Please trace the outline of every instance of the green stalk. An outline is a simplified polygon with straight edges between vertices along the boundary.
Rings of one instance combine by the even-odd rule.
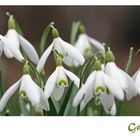
[[[134,51],[133,47],[131,47],[130,50],[127,63],[125,70],[125,72],[129,74],[131,69],[133,59],[133,55]]]
[[[42,34],[39,46],[40,50],[40,55],[42,55],[44,53],[46,41],[47,41],[48,35],[50,31],[50,30],[54,24],[54,22],[51,22],[50,24],[46,26]]]

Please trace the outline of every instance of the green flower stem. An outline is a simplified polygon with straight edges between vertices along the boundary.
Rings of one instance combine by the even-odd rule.
[[[42,34],[39,46],[40,50],[40,55],[42,55],[44,53],[46,41],[47,41],[48,35],[51,29],[54,24],[54,22],[51,22],[50,24],[46,26]]]
[[[133,59],[134,50],[132,46],[130,49],[130,50],[127,63],[125,70],[125,72],[129,74],[130,72],[131,67]]]

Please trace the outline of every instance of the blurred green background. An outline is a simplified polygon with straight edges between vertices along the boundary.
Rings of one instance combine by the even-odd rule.
[[[56,27],[59,29],[61,36],[64,40],[69,41],[69,37],[71,25],[73,21],[79,20],[84,23],[87,29],[88,34],[92,37],[102,42],[106,42],[110,46],[114,52],[116,57],[116,64],[123,69],[125,67],[130,46],[131,47],[140,48],[140,7],[138,6],[125,7],[121,6],[0,6],[0,34],[4,35],[7,30],[7,18],[5,12],[9,11],[10,13],[14,14],[17,20],[21,26],[25,36],[39,51],[38,46],[40,39],[41,34],[45,26],[52,21],[56,22]],[[14,59],[8,60],[3,54],[0,60],[0,67],[4,75],[4,78],[5,90],[20,78],[22,74],[22,65]],[[124,102],[122,109],[122,115],[130,115],[128,116],[136,115],[140,115],[140,97],[136,97],[129,102]],[[8,107],[11,111],[12,115],[19,115],[19,106],[17,101],[18,97],[16,92],[15,97],[12,97],[8,103]],[[138,56],[133,64],[131,76],[137,70],[140,64],[140,56]],[[46,67],[48,73],[49,75],[54,68],[53,62],[50,57]],[[52,42],[50,38],[48,44]]]

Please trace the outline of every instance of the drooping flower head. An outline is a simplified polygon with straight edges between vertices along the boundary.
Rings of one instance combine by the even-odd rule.
[[[22,49],[28,57],[33,63],[37,64],[39,60],[39,57],[35,49],[32,44],[28,41],[16,31],[16,27],[14,17],[13,19],[13,15],[10,15],[8,23],[8,28],[9,28],[5,36],[1,35],[0,36],[0,53],[1,55],[3,51],[5,55],[5,56],[9,58],[11,58],[15,57],[18,61],[23,62],[24,58],[20,50],[20,46]]]
[[[8,101],[16,91],[19,87],[19,93],[20,97],[27,97],[30,102],[31,102],[33,106],[39,107],[47,111],[49,110],[49,106],[48,101],[45,96],[42,89],[33,81],[30,75],[30,69],[27,63],[24,65],[23,72],[24,74],[23,75],[17,82],[10,87],[9,87],[0,100],[0,113],[3,110],[6,105]]]
[[[59,101],[62,97],[64,93],[65,88],[68,87],[68,78],[72,81],[73,81],[75,85],[79,88],[80,81],[78,77],[73,73],[65,69],[62,65],[62,59],[61,57],[57,57],[56,60],[56,68],[55,70],[48,79],[45,85],[45,89],[44,92],[47,99],[51,96],[52,97],[57,101]]]
[[[125,93],[122,93],[126,95],[126,99],[128,100],[132,99],[132,97],[136,96],[135,87],[133,79],[125,72],[118,67],[117,66],[115,63],[115,58],[111,50],[110,49],[109,47],[108,50],[106,54],[106,60],[107,62],[104,69],[105,74],[106,74],[111,78],[117,82],[117,83],[121,88],[124,92]]]
[[[101,52],[105,53],[105,49],[103,45],[98,41],[97,40],[90,37],[86,34],[86,30],[84,26],[84,25],[81,24],[79,28],[80,28],[79,31],[80,29],[80,33],[77,40],[75,44],[75,46],[85,57],[85,58],[89,57],[93,54],[97,53],[99,51],[103,51]]]
[[[74,62],[78,63],[79,65],[83,65],[83,64],[85,60],[83,56],[75,47],[68,43],[62,40],[56,28],[54,28],[53,27],[52,34],[54,38],[53,42],[51,44],[46,50],[41,57],[37,66],[38,73],[39,71],[40,73],[43,69],[46,61],[51,52],[53,51],[59,55],[62,59],[63,61],[66,65],[71,67],[74,66]]]
[[[79,90],[75,97],[73,102],[73,106],[76,107],[79,105],[80,105],[80,110],[82,111],[89,101],[93,98],[95,98],[95,101],[102,104],[106,113],[110,113],[111,115],[115,115],[116,111],[115,103],[114,98],[114,96],[120,100],[123,100],[124,98],[123,94],[123,90],[119,87],[117,83],[103,72],[101,66],[101,62],[98,60],[96,60],[95,65],[95,71],[92,72],[87,79],[85,83]]]

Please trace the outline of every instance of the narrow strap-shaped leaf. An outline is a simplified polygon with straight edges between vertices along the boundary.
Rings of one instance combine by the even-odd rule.
[[[72,95],[73,90],[74,82],[72,82],[67,92],[66,91],[66,96],[65,97],[62,105],[60,109],[58,114],[59,116],[63,116],[65,112],[65,110],[66,108],[71,95]]]
[[[70,36],[70,43],[73,44],[74,44],[76,39],[79,28],[80,24],[81,24],[79,20],[78,22],[73,22],[72,24]]]
[[[95,60],[92,56],[91,58],[87,59],[82,68],[81,67],[80,78],[80,88],[81,86],[81,85],[83,82],[86,75],[90,73],[93,69],[93,67]]]
[[[48,37],[48,35],[52,26],[54,23],[55,22],[51,22],[50,24],[46,26],[42,34],[39,47],[40,49],[40,55],[42,55],[45,49],[45,45]]]
[[[48,100],[50,107],[50,111],[47,111],[43,110],[44,116],[57,116],[57,112],[53,102],[51,98],[48,99]]]

